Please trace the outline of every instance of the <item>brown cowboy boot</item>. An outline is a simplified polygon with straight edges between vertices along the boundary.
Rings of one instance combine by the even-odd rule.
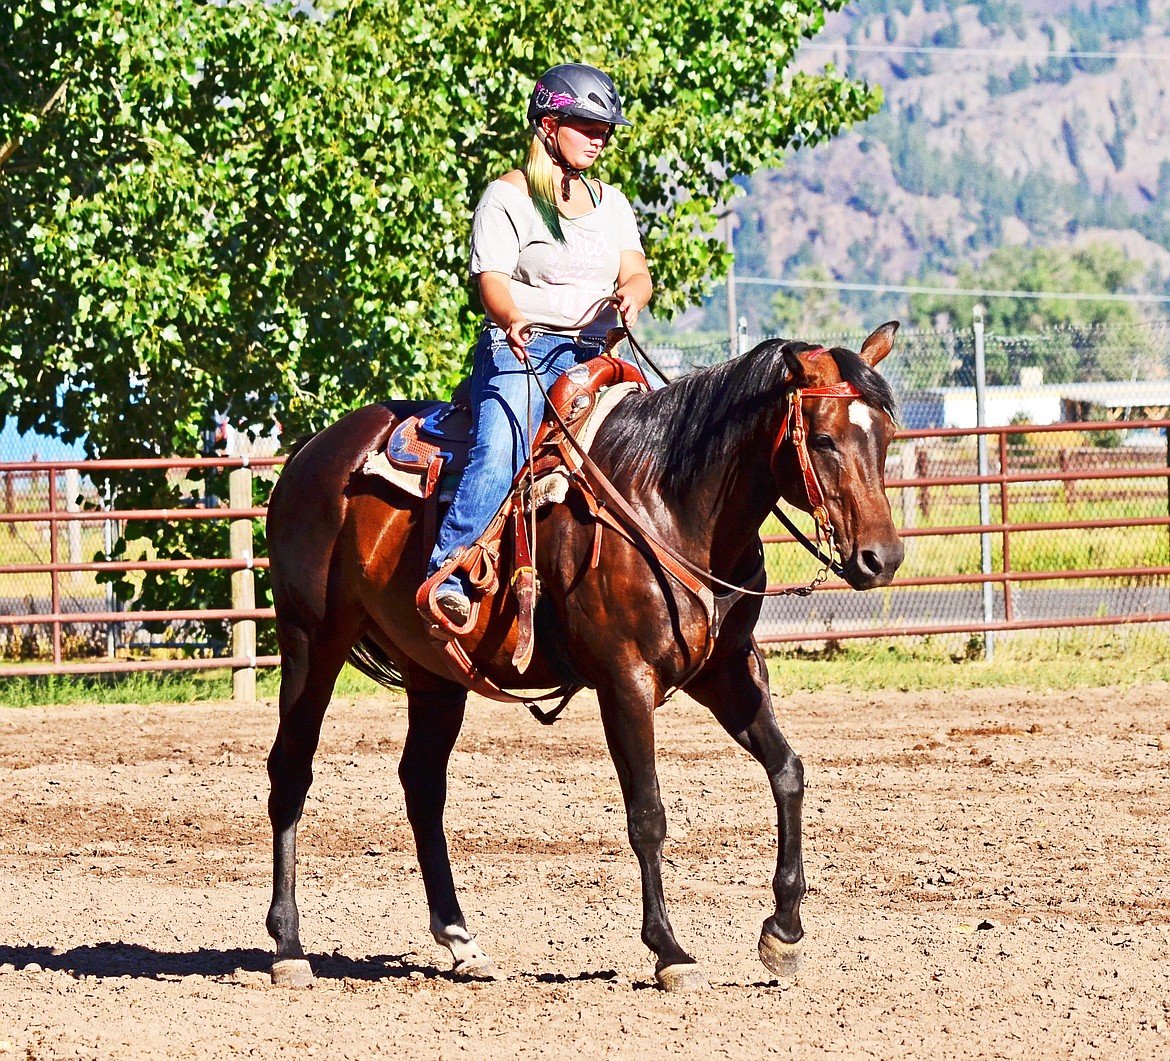
[[[446,589],[437,593],[434,599],[436,607],[454,627],[463,627],[469,619],[471,607],[470,599],[464,593],[451,589]]]

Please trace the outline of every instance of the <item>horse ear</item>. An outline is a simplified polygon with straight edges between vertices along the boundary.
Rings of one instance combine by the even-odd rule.
[[[859,356],[872,367],[888,355],[893,346],[895,335],[900,325],[899,321],[890,321],[881,325],[868,336],[859,352]]]
[[[787,370],[790,385],[796,387],[803,387],[808,385],[808,368],[797,353],[787,347],[781,352]]]

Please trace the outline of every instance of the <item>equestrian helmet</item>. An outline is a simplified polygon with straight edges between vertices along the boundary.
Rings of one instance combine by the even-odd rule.
[[[528,121],[536,124],[543,115],[564,116],[570,115],[605,122],[613,126],[632,126],[622,113],[620,99],[612,79],[599,69],[584,64],[568,63],[552,67],[538,80],[531,96],[527,112]]]

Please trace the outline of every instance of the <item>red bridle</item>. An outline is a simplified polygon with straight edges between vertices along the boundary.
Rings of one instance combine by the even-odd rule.
[[[822,538],[832,546],[833,531],[824,502],[824,494],[815,473],[808,450],[802,405],[803,397],[861,398],[861,394],[853,384],[842,382],[836,384],[802,388],[794,388],[788,393],[789,411],[772,448],[770,463],[774,476],[780,448],[786,437],[791,437],[804,480],[805,488],[818,531],[818,539]],[[827,351],[825,347],[818,347],[806,353],[809,360]]]

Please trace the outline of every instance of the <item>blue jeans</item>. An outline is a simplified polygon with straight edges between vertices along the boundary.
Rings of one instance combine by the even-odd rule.
[[[545,403],[542,393],[508,345],[503,330],[491,326],[482,332],[474,353],[470,385],[473,418],[472,443],[468,463],[440,529],[428,568],[428,577],[459,547],[467,548],[477,540],[508,495],[515,477],[527,458],[530,439],[543,418]],[[526,345],[529,366],[538,373],[546,389],[567,369],[601,354],[603,338],[574,338],[537,332]],[[468,592],[456,574],[444,581],[443,587]],[[531,407],[531,422],[524,423]]]

